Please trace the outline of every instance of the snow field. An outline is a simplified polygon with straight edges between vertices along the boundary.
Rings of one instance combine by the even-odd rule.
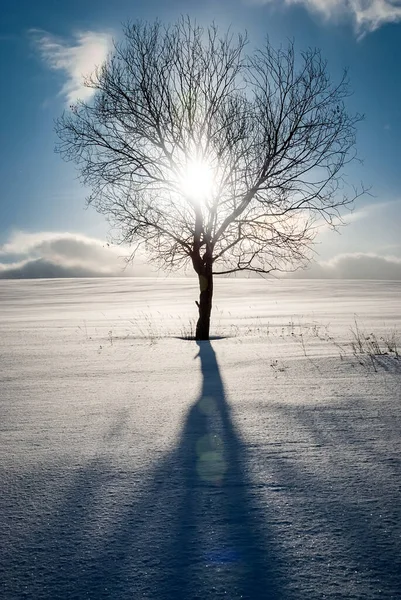
[[[379,338],[395,328],[400,332],[399,301],[401,284],[392,282],[217,281],[216,288],[215,334],[232,336],[201,344],[168,336],[187,334],[195,312],[196,284],[193,280],[102,279],[90,280],[4,281],[0,289],[0,408],[1,414],[0,565],[1,599],[182,599],[203,598],[308,600],[333,599],[397,599],[401,597],[401,513],[400,492],[401,408],[400,361],[385,354],[374,359],[354,352],[350,344],[354,318]]]

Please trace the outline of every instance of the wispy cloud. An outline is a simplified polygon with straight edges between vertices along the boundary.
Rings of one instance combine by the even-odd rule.
[[[338,228],[342,225],[350,225],[365,220],[373,221],[375,222],[386,214],[390,213],[400,206],[400,200],[390,201],[371,202],[371,203],[359,206],[356,210],[346,212],[339,218],[333,219],[333,225]],[[323,235],[332,232],[332,227],[322,219],[321,219],[316,222],[316,226],[320,234]]]
[[[88,31],[76,32],[71,41],[57,37],[45,31],[34,29],[30,33],[36,47],[45,63],[53,70],[61,71],[65,74],[66,80],[60,91],[68,104],[73,104],[79,99],[86,101],[92,96],[93,90],[84,85],[85,78],[92,74],[96,68],[103,64],[112,46],[112,38],[109,33]]]
[[[374,31],[384,24],[388,23],[401,21],[401,4],[400,0],[253,0],[256,2],[263,4],[275,3],[280,4],[284,3],[288,5],[302,4],[308,9],[313,12],[318,13],[328,20],[337,20],[347,16],[352,19],[359,34]]]
[[[34,278],[67,277],[113,276],[136,275],[141,276],[149,274],[149,268],[145,265],[144,261],[139,258],[132,267],[126,268],[126,263],[124,259],[129,254],[129,250],[116,246],[110,246],[100,240],[79,234],[46,232],[32,233],[16,232],[11,237],[0,249],[0,279],[9,278]]]

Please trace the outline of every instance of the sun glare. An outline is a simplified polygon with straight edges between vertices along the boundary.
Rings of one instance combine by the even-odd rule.
[[[204,202],[211,195],[213,187],[213,175],[212,170],[205,162],[199,161],[192,161],[187,165],[185,170],[184,170],[181,182],[181,188],[186,197],[197,202]]]

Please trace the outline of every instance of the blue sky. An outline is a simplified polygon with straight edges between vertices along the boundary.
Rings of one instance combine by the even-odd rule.
[[[108,225],[94,210],[84,210],[85,192],[76,179],[74,168],[54,153],[55,138],[53,121],[81,91],[79,77],[80,69],[89,69],[104,56],[111,38],[121,36],[122,22],[139,18],[173,21],[184,12],[207,24],[213,20],[225,27],[231,24],[234,29],[247,29],[252,42],[257,45],[268,34],[275,45],[293,37],[297,47],[318,46],[328,60],[330,72],[336,77],[348,66],[354,94],[349,102],[349,110],[364,113],[366,118],[359,128],[358,150],[364,164],[347,169],[348,180],[372,187],[372,195],[361,199],[356,205],[348,227],[339,235],[325,230],[319,235],[318,260],[333,267],[347,255],[374,256],[377,271],[377,257],[397,263],[401,256],[400,228],[401,216],[401,176],[399,143],[401,138],[401,1],[395,0],[234,0],[196,2],[113,0],[71,0],[67,2],[44,0],[3,0],[0,38],[3,90],[0,100],[1,137],[0,260],[4,263],[40,256],[33,240],[40,244],[42,234],[60,233],[76,235],[74,239],[105,239]],[[27,239],[23,234],[31,234],[31,250],[17,249],[17,240]]]

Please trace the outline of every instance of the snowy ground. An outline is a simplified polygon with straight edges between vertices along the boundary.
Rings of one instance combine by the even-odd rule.
[[[154,600],[228,599],[311,600],[330,599],[401,599],[401,362],[392,353],[374,358],[351,344],[355,317],[366,334],[387,350],[395,328],[401,332],[400,302],[401,282],[378,282],[223,280],[216,283],[214,333],[225,338],[199,344],[174,337],[190,333],[197,291],[193,280],[102,279],[94,280],[3,281],[0,286],[0,453],[0,597],[5,600],[145,599]]]

